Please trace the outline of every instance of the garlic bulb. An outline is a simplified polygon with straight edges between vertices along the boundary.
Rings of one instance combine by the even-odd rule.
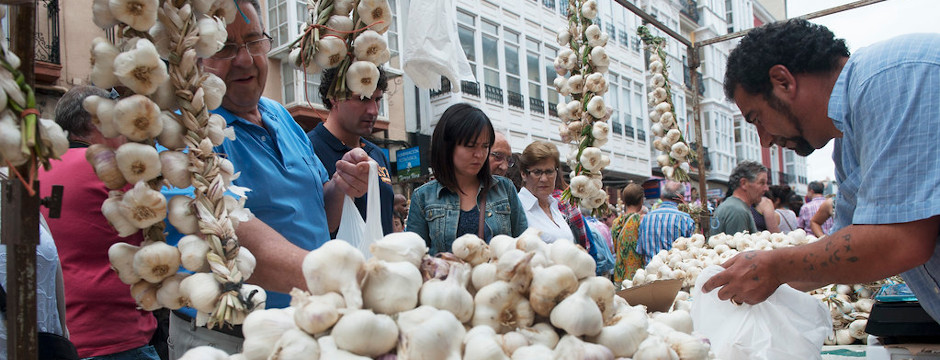
[[[134,141],[141,141],[158,136],[162,130],[163,124],[159,117],[160,113],[159,106],[147,97],[142,95],[135,95],[122,99],[115,104],[113,112],[113,121],[119,133]]]
[[[551,324],[558,328],[565,330],[569,335],[580,336],[585,335],[594,336],[600,333],[603,327],[604,322],[602,314],[596,303],[588,295],[588,286],[581,286],[577,291],[563,300],[551,311],[550,316]]]
[[[207,72],[201,84],[205,93],[204,98],[204,102],[207,110],[215,110],[220,106],[224,95],[227,89],[223,80],[214,74]]]
[[[603,118],[607,115],[607,108],[602,96],[594,95],[588,103],[587,108],[588,113],[598,119]]]
[[[158,0],[110,0],[109,3],[111,12],[116,19],[124,23],[138,31],[146,31],[153,26],[157,19],[157,9],[159,5]]]
[[[551,359],[555,358],[551,348],[549,348],[542,344],[535,344],[533,345],[525,346],[518,349],[512,355],[512,360],[534,360]]]
[[[367,30],[359,34],[354,41],[354,48],[353,53],[357,61],[368,61],[378,66],[388,61],[391,56],[386,42],[383,36],[372,30]]]
[[[422,306],[411,310],[399,313],[397,321],[400,332],[400,341],[397,354],[400,360],[460,359],[462,341],[466,333],[464,326],[448,311],[438,310],[428,306]]]
[[[149,95],[155,92],[159,86],[169,79],[166,65],[160,58],[155,46],[148,39],[141,39],[136,42],[136,48],[117,55],[114,60],[114,73],[121,83],[140,95]],[[145,1],[143,0],[110,0],[113,1]],[[145,0],[155,2],[158,0]]]
[[[116,137],[120,135],[113,121],[113,109],[116,101],[110,99],[106,99],[95,95],[87,96],[83,101],[82,106],[91,116],[91,122],[101,133],[104,137],[109,138]]]
[[[274,351],[278,340],[286,332],[292,329],[296,329],[293,318],[294,314],[294,308],[285,308],[283,309],[267,309],[257,310],[249,313],[242,324],[242,328],[245,340],[243,344],[243,354],[246,359],[268,359]],[[205,275],[212,276],[211,274],[201,273],[190,276],[187,280],[199,275]],[[324,351],[321,347],[321,355]],[[214,282],[214,278],[209,280]],[[186,285],[185,280],[182,285]],[[219,286],[216,282],[215,286]]]
[[[473,326],[486,325],[496,329],[498,333],[504,333],[518,328],[532,326],[535,314],[528,300],[514,290],[508,282],[502,281],[496,281],[478,290],[474,298],[474,312],[471,323]]]
[[[93,21],[97,26],[103,29],[108,29],[118,24],[118,20],[112,15],[109,4],[109,0],[94,0],[92,5]]]
[[[332,36],[328,36],[320,39],[317,43],[317,50],[314,56],[315,63],[324,69],[329,69],[337,66],[345,57],[347,51],[345,42],[340,38]]]
[[[119,242],[110,246],[108,252],[109,261],[112,269],[116,272],[120,280],[127,285],[132,285],[141,281],[141,279],[134,269],[134,256],[140,248],[136,246],[127,243]]]
[[[181,295],[190,299],[191,306],[197,310],[206,313],[214,313],[221,292],[221,286],[212,273],[195,273],[182,280],[180,284],[180,291]],[[252,316],[245,319],[244,328],[248,327],[248,319]],[[247,340],[247,330],[245,334]]]
[[[91,65],[92,67],[90,77],[91,82],[96,86],[102,88],[110,88],[119,84],[118,78],[114,73],[114,59],[120,54],[120,50],[103,37],[97,37],[92,41],[91,58]],[[96,5],[99,0],[96,0]]]
[[[497,268],[496,264],[487,262],[488,263],[483,263],[473,267],[471,274],[471,283],[474,289],[478,290],[496,281],[497,281]]]
[[[677,310],[671,312],[654,314],[652,318],[653,320],[667,325],[673,329],[687,334],[691,334],[693,327],[691,316],[689,312],[681,310]]]
[[[46,119],[39,119],[39,124],[41,128],[40,134],[40,140],[45,147],[51,149],[53,158],[59,158],[69,149],[69,141],[65,133],[59,125],[59,124],[52,120]]]
[[[168,203],[168,207],[169,211],[167,217],[170,223],[182,234],[186,235],[198,233],[200,231],[198,221],[200,220],[196,217],[195,210],[192,205],[193,199],[184,195],[176,195],[171,198]]]
[[[508,251],[515,248],[517,240],[518,239],[505,235],[500,234],[492,237],[490,241],[489,246],[492,252],[492,258],[498,258]]]
[[[423,257],[427,252],[428,249],[423,238],[416,234],[411,232],[402,232],[400,233],[391,233],[385,236],[381,239],[371,244],[369,249],[372,255],[377,259],[391,262],[400,261],[408,262],[416,266],[420,265]]]
[[[669,360],[678,360],[680,359],[677,353],[659,336],[649,336],[641,343],[633,357],[634,360],[658,360],[662,359]]]
[[[435,279],[431,279],[427,281],[420,287],[419,300],[420,305],[429,305],[441,310],[446,310],[452,312],[460,322],[466,323],[471,320],[474,308],[474,302],[473,298],[467,289],[467,277],[471,270],[470,266],[466,264],[457,264],[452,266],[446,280]]]
[[[365,275],[364,259],[362,253],[347,242],[340,240],[331,240],[306,255],[302,264],[302,269],[309,291],[315,295],[321,295],[330,292],[337,292],[342,294],[348,308],[353,309],[361,309],[363,302],[360,285]]]
[[[357,12],[360,17],[360,21],[365,25],[368,26],[379,34],[383,34],[387,31],[391,24],[392,18],[391,11],[387,0],[360,0],[357,8]]]
[[[164,279],[175,274],[180,265],[180,254],[177,248],[162,242],[155,242],[139,249],[134,256],[134,270],[142,279],[155,284],[159,283]]]
[[[127,237],[139,231],[139,228],[127,218],[122,207],[123,194],[118,191],[111,191],[108,198],[102,204],[101,211],[110,225],[115,229],[120,237]]]
[[[868,335],[865,331],[867,324],[868,319],[860,319],[854,321],[850,323],[848,329],[851,336],[856,339],[862,340],[866,339]]]
[[[338,348],[363,356],[375,357],[386,353],[394,349],[398,340],[399,330],[394,320],[386,314],[376,314],[369,310],[354,310],[344,315],[334,326],[331,333],[335,340]]]
[[[640,306],[634,307],[626,307],[612,318],[597,336],[587,338],[587,340],[597,344],[605,346],[611,350],[617,357],[632,357],[642,342],[647,338],[648,334],[647,328],[648,324],[646,311]]]
[[[159,153],[161,165],[161,169],[164,179],[176,188],[185,189],[192,185],[191,180],[191,175],[189,159],[185,153],[177,151],[164,151]]]
[[[463,340],[464,344],[464,351],[462,359],[467,360],[510,360],[506,352],[502,349],[497,340],[497,333],[489,326],[482,325],[474,327],[467,332]]]
[[[542,322],[527,328],[521,328],[517,331],[524,336],[530,344],[540,344],[552,349],[555,347],[559,340],[558,334],[552,326],[547,323]]]
[[[115,152],[115,158],[117,165],[125,179],[130,183],[135,183],[148,181],[160,175],[161,171],[161,165],[159,155],[154,147],[138,143],[131,142],[121,145]]]
[[[140,309],[147,311],[153,311],[162,307],[157,300],[156,294],[159,285],[142,280],[131,286],[131,296],[134,298]]]
[[[139,182],[133,188],[125,193],[121,202],[120,207],[123,212],[126,219],[137,228],[144,229],[161,221],[166,217],[167,205],[165,198],[161,193],[150,188],[143,182]]]
[[[184,138],[187,130],[180,122],[176,120],[176,116],[172,113],[165,111],[159,115],[159,120],[162,124],[162,132],[156,137],[159,144],[171,150],[181,150],[187,146]]]
[[[320,349],[322,359],[341,360],[372,360],[371,358],[357,355],[344,350],[338,349],[333,336],[324,336],[317,339]],[[258,358],[262,360],[266,358]]]
[[[497,261],[497,279],[509,282],[513,289],[520,293],[527,293],[532,279],[532,270],[530,265],[534,252],[527,253],[517,249],[513,249],[504,253]]]
[[[377,87],[378,79],[380,74],[378,69],[374,63],[367,61],[355,61],[350,65],[346,75],[346,86],[353,95],[358,94],[360,99],[371,98]]]
[[[226,25],[223,19],[206,16],[199,19],[196,26],[198,30],[198,40],[194,48],[198,56],[204,58],[210,57],[220,50],[224,45],[227,36]]]
[[[99,179],[101,179],[104,184],[108,189],[115,190],[123,188],[127,183],[119,168],[118,168],[114,150],[105,145],[99,144],[93,144],[87,148],[85,155],[86,159],[91,165]]]
[[[313,296],[306,292],[295,288],[290,293],[292,297],[290,305],[295,309],[294,316],[294,321],[299,328],[311,335],[315,335],[328,330],[338,321],[339,315],[338,308],[344,305],[341,296],[338,301],[334,300],[329,294],[339,295],[335,293],[329,293],[323,296]]]
[[[311,336],[298,329],[289,329],[282,334],[275,345],[272,353],[269,359],[288,360],[299,360],[318,359],[320,356],[320,347],[317,340]]]
[[[412,264],[408,262],[387,262],[373,258],[365,263],[366,274],[362,287],[363,306],[382,314],[392,314],[411,309],[417,306],[419,290],[422,284],[422,277],[420,271]]]
[[[180,289],[180,282],[190,275],[186,273],[177,273],[172,276],[168,277],[162,281],[156,295],[158,303],[162,306],[169,309],[175,310],[187,305],[190,300],[181,294]]]
[[[454,240],[452,244],[452,251],[454,255],[474,266],[479,265],[490,260],[492,256],[490,248],[484,241],[477,236],[472,234],[466,234]]]
[[[554,355],[556,359],[585,359],[614,360],[614,355],[610,350],[602,346],[585,342],[570,334],[566,334],[559,342],[554,350]]]
[[[354,25],[352,20],[348,15],[348,10],[346,15],[333,15],[328,18],[325,27],[326,34],[329,35],[337,36],[345,40],[349,34],[353,33]],[[357,38],[354,42],[358,45],[359,40]],[[302,68],[302,65],[298,66]]]
[[[594,275],[596,266],[593,257],[577,245],[571,242],[563,241],[557,241],[551,245],[550,258],[554,263],[569,266],[579,280]]]
[[[9,162],[16,166],[24,164],[29,160],[28,153],[23,151],[22,142],[22,134],[18,125],[10,111],[4,111],[0,117],[0,160],[4,160]],[[1,88],[0,93],[5,92]],[[0,82],[5,82],[1,78]]]
[[[665,338],[665,342],[669,345],[671,349],[675,351],[679,359],[698,360],[705,360],[709,358],[710,345],[707,339],[700,339],[694,336],[681,332],[676,331],[668,334]]]
[[[245,247],[239,247],[238,253],[236,259],[236,266],[239,271],[242,275],[242,279],[245,280],[249,279],[253,273],[257,263],[255,256]]]
[[[571,179],[570,188],[569,186],[572,195],[580,198],[585,198],[596,192],[598,189],[593,181],[585,175],[577,175]],[[586,158],[582,156],[581,161],[589,160],[588,164],[593,164],[595,167],[600,161],[600,156],[593,156]]]
[[[610,62],[609,58],[604,47],[602,46],[596,46],[591,50],[590,55],[590,60],[591,64],[597,67],[605,67],[609,66]]]
[[[554,265],[546,268],[537,268],[533,269],[533,276],[529,295],[529,299],[532,307],[536,314],[543,316],[549,316],[553,308],[563,299],[578,289],[578,281],[573,272],[569,267],[562,265]]]
[[[195,235],[185,235],[178,242],[177,247],[180,251],[181,263],[184,268],[190,271],[197,272],[208,272],[209,266],[206,256],[210,249],[206,241]]]
[[[220,114],[211,114],[208,121],[207,128],[207,135],[213,146],[219,146],[224,142],[225,138],[229,138],[231,140],[235,140],[234,129],[228,128],[226,120]]]
[[[228,360],[230,356],[226,352],[215,348],[211,346],[198,346],[187,351],[178,360]]]

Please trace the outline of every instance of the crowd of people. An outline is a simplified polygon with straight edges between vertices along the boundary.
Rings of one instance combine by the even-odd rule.
[[[257,0],[240,0],[244,14],[228,26],[227,55],[205,59],[205,68],[225,81],[227,89],[220,108],[214,110],[234,129],[238,141],[227,140],[215,150],[228,158],[241,175],[234,184],[252,189],[246,205],[256,217],[237,226],[239,243],[253,253],[259,265],[250,280],[268,291],[266,307],[287,307],[291,288],[306,288],[300,266],[307,252],[334,238],[340,223],[344,196],[352,197],[364,218],[370,160],[378,163],[383,232],[412,231],[425,239],[431,255],[448,251],[455,238],[472,233],[487,241],[497,235],[518,236],[531,227],[539,230],[545,242],[570,241],[583,246],[598,261],[597,275],[610,276],[617,285],[627,280],[659,251],[669,249],[676,238],[692,236],[697,221],[679,208],[689,199],[688,185],[662,180],[659,199],[648,213],[644,189],[636,183],[620,189],[620,208],[609,202],[610,213],[597,217],[561,199],[566,185],[558,148],[550,142],[535,141],[516,154],[481,109],[469,104],[454,104],[442,114],[431,137],[430,164],[434,179],[415,189],[409,197],[393,192],[387,156],[365,137],[370,137],[387,84],[383,71],[371,98],[357,93],[335,94],[328,91],[339,77],[328,69],[322,76],[321,95],[330,115],[308,134],[303,131],[282,105],[263,96],[271,41],[264,31]],[[849,178],[848,196],[827,200],[820,183],[811,183],[805,206],[789,186],[768,186],[768,170],[757,162],[742,162],[731,172],[728,196],[715,208],[711,224],[699,225],[713,233],[805,230],[818,236],[837,232],[824,242],[794,250],[770,251],[758,257],[738,256],[725,265],[728,269],[706,284],[706,291],[724,285],[719,297],[752,304],[763,300],[781,283],[818,281],[852,283],[907,271],[918,295],[936,282],[928,274],[935,266],[934,241],[939,226],[934,205],[900,208],[865,190],[871,167],[858,161],[891,157],[886,151],[866,158],[864,142],[887,136],[885,143],[893,144],[899,131],[878,130],[868,134],[859,121],[894,117],[865,115],[874,110],[844,98],[857,93],[856,84],[883,76],[870,65],[892,66],[884,61],[913,62],[920,56],[903,53],[884,60],[879,47],[849,59],[847,51],[836,51],[821,70],[793,70],[807,67],[770,66],[770,79],[754,86],[746,75],[730,74],[725,86],[749,121],[756,124],[764,146],[774,143],[808,152],[834,137],[842,137],[840,172]],[[52,184],[66,185],[62,217],[49,220],[42,245],[58,249],[53,262],[61,260],[66,322],[60,322],[60,313],[39,312],[51,331],[70,332],[82,359],[176,359],[192,347],[208,344],[231,353],[241,352],[242,336],[240,327],[208,328],[197,326],[194,309],[178,309],[162,318],[138,309],[126,286],[110,268],[106,248],[118,241],[140,245],[142,236],[119,237],[102,214],[101,205],[110,192],[97,178],[85,158],[89,144],[120,145],[122,138],[104,139],[80,104],[88,95],[110,96],[95,87],[76,86],[58,103],[55,120],[70,134],[70,150],[40,177],[42,197],[48,195]],[[745,39],[729,60],[729,67],[762,49],[753,42],[787,45],[773,40],[792,30],[824,35],[820,41],[832,45],[829,30],[798,20],[759,28]],[[794,115],[790,102],[812,101],[789,92],[795,83],[827,83],[833,95],[828,114],[807,104],[814,113]],[[784,261],[831,261],[829,244],[845,248],[842,258],[860,260],[833,265],[847,269],[821,278],[811,265],[786,277],[772,264]],[[809,129],[812,123],[833,136],[812,138],[800,128],[772,126],[798,120]],[[936,62],[919,64],[916,70],[940,84]],[[899,40],[892,48],[916,41],[930,42],[934,60],[940,41],[933,37]],[[742,286],[756,276],[770,280],[759,288]],[[895,256],[863,271],[857,264],[875,264],[868,259]],[[165,188],[166,196],[191,193],[191,189]],[[182,236],[168,225],[168,242],[174,244]],[[64,300],[56,301],[54,286],[46,301],[58,308]],[[930,314],[940,314],[940,301],[925,306]],[[893,128],[906,126],[904,121],[882,121]],[[921,101],[936,115],[936,101]],[[158,334],[168,316],[168,336]],[[911,236],[896,240],[898,231]]]

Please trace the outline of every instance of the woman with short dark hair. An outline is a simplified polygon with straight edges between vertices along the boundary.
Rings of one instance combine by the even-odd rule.
[[[494,136],[492,124],[483,111],[471,105],[462,103],[451,106],[444,112],[432,135],[430,163],[435,179],[416,189],[412,195],[407,222],[407,230],[418,234],[425,239],[431,255],[451,251],[451,244],[456,238],[466,234],[475,234],[488,242],[492,236],[503,234],[515,237],[527,229],[527,223],[512,182],[505,178],[490,175],[488,159]]]

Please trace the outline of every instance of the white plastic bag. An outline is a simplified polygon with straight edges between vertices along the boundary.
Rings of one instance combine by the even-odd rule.
[[[341,221],[335,238],[347,241],[361,251],[366,258],[372,257],[369,249],[370,245],[384,236],[382,227],[380,190],[378,182],[377,162],[370,160],[369,165],[370,169],[368,183],[366,221],[362,217],[352,198],[346,195],[344,201]]]
[[[787,285],[782,285],[764,302],[754,305],[735,305],[727,300],[720,300],[717,295],[720,288],[707,293],[702,293],[701,288],[707,280],[724,269],[720,266],[714,265],[703,270],[698,277],[692,294],[693,298],[691,314],[693,321],[694,330],[710,340],[711,347],[717,357],[725,360],[744,359],[752,360],[801,359],[821,359],[821,350],[824,340],[833,331],[829,312],[822,302],[808,294],[797,290]]]
[[[459,92],[461,80],[476,81],[459,41],[456,22],[456,8],[452,0],[411,0],[404,38],[403,70],[419,88],[439,90],[441,86],[441,75],[449,79],[452,85],[452,92]]]

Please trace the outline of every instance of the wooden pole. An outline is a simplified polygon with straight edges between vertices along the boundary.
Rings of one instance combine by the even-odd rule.
[[[7,247],[7,317],[8,337],[7,344],[8,358],[13,360],[34,359],[38,358],[37,333],[36,282],[36,248],[39,242],[39,183],[35,181],[28,185],[37,192],[30,196],[26,186],[16,179],[4,181],[2,188],[4,202],[2,206],[2,241]],[[34,48],[35,16],[36,0],[10,7],[11,49],[21,60],[20,70],[24,75],[28,86],[34,87]],[[31,170],[29,165],[17,166],[17,170],[27,179]]]
[[[700,65],[699,47],[693,45],[687,48],[687,58],[690,74],[691,81],[693,115],[692,119],[695,128],[696,154],[698,161],[698,172],[699,194],[701,204],[706,210],[708,209],[706,179],[705,158],[700,111],[700,97],[698,91],[699,83],[697,72]],[[710,230],[710,214],[706,211],[699,217],[699,224],[704,236],[708,237]]]

